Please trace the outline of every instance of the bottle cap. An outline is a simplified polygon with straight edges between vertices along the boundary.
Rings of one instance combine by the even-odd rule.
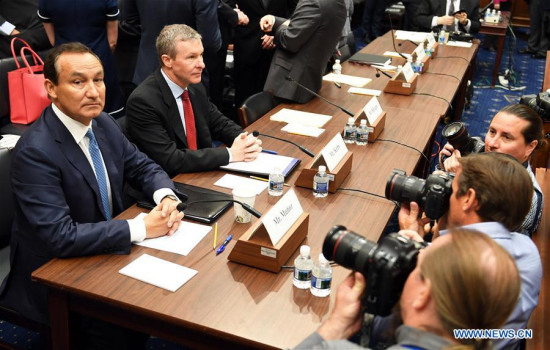
[[[326,166],[322,165],[320,165],[318,170],[320,171],[318,172],[326,172]]]
[[[361,119],[360,124],[360,125],[365,126],[366,126],[367,120],[365,119]]]
[[[300,248],[300,254],[303,256],[309,256],[310,254],[310,247],[307,245],[302,245]]]
[[[335,59],[335,63],[337,64],[340,64],[340,59]]]
[[[354,124],[354,118],[353,117],[349,117],[348,120],[348,124]]]
[[[319,255],[319,263],[327,263],[328,261],[321,252]]]

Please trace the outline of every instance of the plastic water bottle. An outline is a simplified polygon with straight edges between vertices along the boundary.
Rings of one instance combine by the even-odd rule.
[[[360,125],[357,129],[356,134],[356,144],[360,146],[366,146],[368,142],[369,131],[368,127],[366,123],[367,121],[366,119],[362,119],[360,123]]]
[[[329,263],[326,259],[322,253],[320,253],[318,262],[313,266],[311,281],[311,286],[310,290],[313,295],[319,297],[325,297],[329,295],[331,290],[332,273],[332,269]]]
[[[283,193],[284,180],[284,176],[280,168],[278,167],[274,168],[274,172],[269,175],[269,186],[268,191],[269,195],[274,196],[281,196]]]
[[[356,131],[355,122],[353,117],[350,117],[344,129],[344,136],[343,138],[345,143],[355,143],[356,137]]]
[[[439,37],[439,43],[442,45],[446,44],[445,43],[445,30],[441,29],[443,30],[440,30]]]
[[[339,59],[335,59],[335,63],[333,64],[332,69],[334,74],[341,74],[342,70],[342,67]]]
[[[498,22],[500,23],[502,20],[501,13],[500,9],[497,13]]]
[[[326,173],[326,167],[322,165],[320,167],[319,165],[318,173],[314,176],[313,187],[313,192],[315,197],[318,198],[322,198],[327,197],[328,193],[329,182],[329,178],[327,174]]]
[[[310,247],[306,245],[302,245],[300,248],[300,255],[295,259],[294,264],[294,275],[293,282],[294,286],[300,289],[309,289],[311,285],[311,276],[314,263],[310,255]]]
[[[418,59],[417,60],[412,68],[414,68],[414,72],[421,74],[423,70],[423,62]]]

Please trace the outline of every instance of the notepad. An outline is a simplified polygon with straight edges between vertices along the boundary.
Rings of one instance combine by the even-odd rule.
[[[234,175],[230,174],[226,174],[213,184],[216,186],[232,189],[239,187],[244,187],[253,191],[258,195],[265,190],[268,186],[268,182],[253,179]]]
[[[369,83],[372,79],[342,74],[338,74],[330,73],[323,77],[323,80],[333,82],[337,82],[343,84],[345,84],[356,87],[362,87]]]
[[[143,254],[132,262],[121,269],[119,273],[141,281],[173,292],[177,291],[180,287],[197,274],[197,271],[147,254]]]
[[[305,112],[284,108],[279,111],[271,116],[270,120],[274,121],[283,122],[321,128],[333,117],[329,115]]]
[[[244,173],[252,175],[256,175],[268,177],[270,173],[274,172],[276,168],[281,169],[284,176],[286,177],[293,171],[300,161],[299,159],[280,155],[276,155],[265,153],[260,153],[254,161],[248,162],[233,162],[219,168],[226,170]]]
[[[305,126],[297,124],[290,123],[281,129],[281,130],[288,133],[300,135],[313,137],[317,137],[321,135],[325,130],[325,129],[315,127]]]
[[[471,42],[455,41],[449,41],[445,44],[448,46],[461,47],[468,48],[472,47],[472,43]]]
[[[356,94],[364,95],[377,96],[377,97],[381,95],[382,91],[381,90],[367,89],[362,88],[350,87],[350,89],[348,91],[349,93]]]

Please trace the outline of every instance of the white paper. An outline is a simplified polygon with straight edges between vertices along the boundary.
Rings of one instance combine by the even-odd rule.
[[[254,161],[248,162],[237,162],[229,163],[228,165],[219,167],[222,169],[244,172],[252,174],[269,174],[274,172],[275,168],[278,168],[282,170],[284,175],[285,170],[293,161],[294,163],[295,158],[279,155],[275,155],[261,152],[258,156]]]
[[[382,108],[377,98],[375,97],[374,97],[364,106],[363,111],[367,118],[369,125],[373,125],[383,112]]]
[[[332,172],[341,160],[346,154],[348,150],[346,146],[340,133],[337,133],[333,139],[322,149],[321,153],[327,165],[328,171]]]
[[[406,58],[413,57],[409,54],[405,53],[401,53],[401,55],[400,54],[396,52],[391,51],[387,51],[382,55],[392,57],[402,58],[402,55],[406,57]]]
[[[426,39],[429,33],[423,32],[414,32],[410,31],[396,30],[395,35],[396,39],[401,40],[410,40],[417,43],[424,42]]]
[[[19,141],[20,137],[19,135],[8,134],[4,134],[0,140],[0,149],[5,148],[9,149],[13,149],[18,141]]]
[[[262,221],[270,238],[273,245],[275,246],[284,235],[300,216],[304,212],[297,197],[293,189],[291,189],[270,209],[268,213],[263,216]]]
[[[445,44],[448,46],[462,47],[466,48],[470,48],[472,45],[473,44],[468,42],[454,41],[449,41]]]
[[[197,271],[147,254],[143,254],[128,265],[119,270],[119,273],[170,291],[174,292],[189,280],[197,274]]]
[[[409,61],[403,66],[402,70],[405,77],[406,82],[410,82],[415,74]]]
[[[317,137],[321,135],[325,130],[325,129],[315,127],[305,126],[297,124],[290,123],[281,129],[281,130],[288,133],[300,135],[313,137]]]
[[[185,221],[181,221],[180,225],[176,231],[171,236],[162,236],[157,238],[147,239],[141,242],[135,244],[159,250],[166,251],[182,255],[187,256],[190,252],[210,231],[211,227],[209,226],[197,224]],[[148,215],[145,213],[141,213],[135,218],[139,218]]]
[[[309,126],[321,128],[333,117],[329,115],[305,112],[284,108],[270,117],[270,120],[275,121],[297,124],[305,126]]]
[[[382,92],[381,90],[368,89],[351,87],[348,91],[349,93],[356,94],[365,95],[376,96],[380,96]]]
[[[323,80],[332,82],[336,82],[356,87],[362,87],[369,83],[373,79],[361,77],[342,74],[338,74],[330,73],[323,77]]]
[[[265,181],[258,180],[230,174],[226,174],[217,181],[214,185],[225,188],[233,189],[238,187],[242,187],[250,189],[255,192],[256,195],[258,195],[262,192],[268,187],[269,183]]]

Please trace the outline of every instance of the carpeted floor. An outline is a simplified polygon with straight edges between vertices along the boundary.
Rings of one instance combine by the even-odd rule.
[[[525,39],[526,35],[526,30],[514,30],[515,36],[508,34],[500,69],[503,75],[507,69],[513,71],[508,85],[516,88],[524,86],[523,90],[513,91],[503,87],[490,88],[490,82],[496,53],[480,48],[477,57],[477,66],[474,75],[474,91],[469,110],[465,110],[462,117],[471,136],[485,136],[490,120],[498,110],[511,103],[517,103],[522,95],[529,94],[535,94],[539,92],[543,81],[545,61],[541,59],[534,59],[527,55],[518,55],[517,50],[526,47]],[[0,321],[0,338],[25,349],[39,349],[38,335],[23,328],[12,325],[6,322]],[[187,349],[178,345],[156,338],[151,338],[147,345],[147,349]],[[441,130],[444,125],[441,121],[436,138],[437,143],[442,143]],[[357,40],[358,50],[365,45]],[[479,35],[479,39],[483,39],[483,35]],[[433,157],[437,150],[437,145]]]

